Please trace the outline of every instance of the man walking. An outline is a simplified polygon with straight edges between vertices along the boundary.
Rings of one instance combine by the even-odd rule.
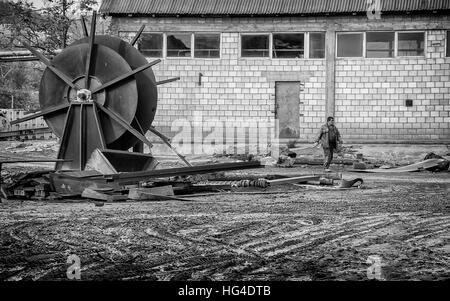
[[[327,123],[321,126],[320,132],[315,142],[314,146],[318,146],[320,142],[322,145],[324,152],[324,165],[325,171],[330,172],[329,168],[333,158],[333,154],[338,148],[342,143],[341,137],[339,132],[334,123],[334,117],[327,117]]]

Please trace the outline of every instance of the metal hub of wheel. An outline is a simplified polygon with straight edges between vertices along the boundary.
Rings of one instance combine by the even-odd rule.
[[[90,76],[90,83],[89,88],[84,88],[77,90],[67,86],[64,95],[68,102],[77,101],[94,101],[94,98],[97,103],[104,105],[105,101],[105,91],[97,92],[94,96],[91,91],[95,89],[102,85],[101,81],[96,77]],[[80,77],[74,81],[74,84],[81,87],[83,85],[84,77]]]

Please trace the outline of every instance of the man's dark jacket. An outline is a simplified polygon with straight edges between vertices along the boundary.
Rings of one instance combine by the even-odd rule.
[[[330,143],[329,138],[330,134],[335,138],[333,143],[335,148],[338,147],[338,144],[342,144],[342,141],[341,136],[338,130],[335,126],[328,126],[327,124],[323,124],[325,125],[322,125],[318,136],[315,142],[317,143],[319,142],[321,143],[323,148],[330,148]],[[330,131],[333,131],[333,133],[330,133]]]

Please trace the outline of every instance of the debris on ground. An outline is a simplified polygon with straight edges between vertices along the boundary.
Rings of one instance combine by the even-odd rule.
[[[17,155],[26,154],[33,154],[37,156],[50,156],[54,157],[57,153],[59,148],[59,142],[55,139],[56,140],[36,141],[24,143],[22,142],[14,142],[9,146],[5,147],[5,151],[11,154],[19,154]]]
[[[377,172],[384,173],[392,173],[409,172],[413,172],[426,170],[434,172],[447,171],[449,165],[449,161],[445,159],[429,159],[418,163],[412,164],[405,166],[387,169],[383,168],[371,169],[360,169],[356,168],[352,170],[358,172],[362,172],[377,173]]]
[[[166,185],[168,186],[162,186],[150,188],[134,188],[130,189],[128,195],[128,199],[133,200],[152,200],[157,199],[159,198],[154,195],[163,196],[175,196],[174,191],[172,186],[170,185]]]
[[[444,170],[450,171],[450,154],[443,156],[438,155],[432,152],[430,152],[425,156],[423,160],[436,159],[441,159],[446,161],[444,162],[437,167],[435,171],[446,171]]]
[[[342,174],[304,174],[287,176],[274,174],[256,175],[249,173],[233,176],[228,175],[224,172],[218,172],[207,174],[156,178],[149,181],[143,181],[138,185],[123,186],[111,185],[92,185],[83,189],[81,193],[64,193],[60,190],[55,191],[54,187],[59,186],[59,179],[48,171],[40,171],[19,176],[13,183],[3,186],[6,199],[49,201],[54,202],[60,200],[64,201],[69,197],[74,200],[90,200],[96,204],[100,202],[108,202],[142,201],[161,200],[194,201],[184,198],[200,193],[220,193],[228,191],[253,192],[260,190],[269,192],[279,186],[283,188],[287,185],[302,184],[314,186],[338,186],[342,181]],[[67,185],[76,185],[71,182],[66,182]]]
[[[278,158],[276,166],[278,167],[289,168],[294,166],[294,165],[296,161],[294,156],[294,158],[289,156],[284,155],[280,155],[280,157]]]
[[[357,179],[349,180],[342,179],[341,184],[340,182],[339,188],[349,188],[353,187],[356,183],[359,183],[358,187],[360,187],[364,183],[363,179],[359,178],[355,178]]]

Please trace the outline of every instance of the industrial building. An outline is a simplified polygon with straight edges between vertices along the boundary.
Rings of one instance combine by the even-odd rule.
[[[334,116],[346,143],[445,143],[450,141],[450,2],[445,0],[372,0],[345,1],[325,0],[219,0],[135,0],[103,0],[99,13],[112,17],[111,30],[114,34],[131,39],[142,25],[147,25],[137,46],[149,61],[160,58],[163,62],[153,68],[158,79],[180,76],[180,81],[159,88],[159,105],[154,125],[172,138],[177,132],[176,120],[200,117],[204,120],[231,122],[242,125],[237,131],[254,126],[254,120],[279,120],[277,131],[281,138],[293,139],[299,142],[311,142],[327,116]],[[201,135],[209,135],[206,129]]]

